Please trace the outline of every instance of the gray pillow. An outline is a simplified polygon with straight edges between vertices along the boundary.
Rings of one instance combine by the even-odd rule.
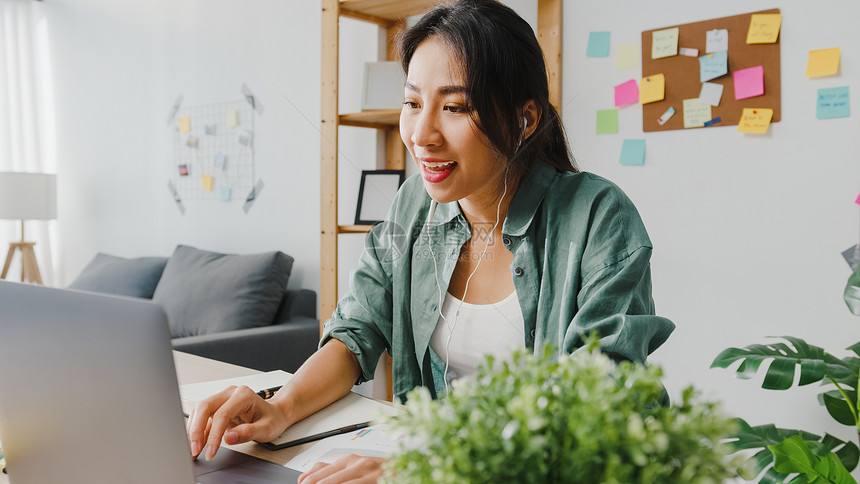
[[[229,255],[206,251],[187,246],[178,246],[168,261],[154,294],[153,301],[161,305],[167,314],[172,337],[181,337],[270,325],[285,293],[294,258],[279,251],[249,255]]]
[[[73,282],[68,287],[72,289],[151,299],[167,262],[167,257],[144,257],[128,259],[102,253],[98,253]]]

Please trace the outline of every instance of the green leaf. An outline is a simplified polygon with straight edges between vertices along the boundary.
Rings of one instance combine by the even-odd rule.
[[[855,315],[860,315],[860,266],[850,276],[846,284],[843,297],[850,311]]]
[[[819,479],[836,484],[857,484],[842,464],[838,457],[832,452],[823,457],[814,454],[800,435],[795,435],[778,444],[768,447],[774,455],[774,469],[781,473],[799,473],[808,477],[810,482],[815,482]]]
[[[860,342],[859,342],[845,349],[852,351],[859,356],[860,356]]]
[[[711,364],[711,368],[727,368],[737,361],[741,362],[736,371],[736,376],[743,379],[749,379],[755,375],[762,362],[771,360],[762,385],[764,389],[783,390],[790,388],[794,382],[796,366],[800,365],[800,378],[799,385],[803,386],[830,378],[842,382],[853,375],[854,381],[850,388],[856,387],[857,371],[851,371],[860,368],[860,359],[856,363],[850,359],[841,360],[826,353],[824,349],[810,344],[799,338],[788,336],[781,337],[792,345],[790,346],[781,342],[768,345],[751,345],[744,348],[729,348],[720,353]]]
[[[834,390],[820,394],[821,400],[832,417],[838,422],[844,425],[855,426],[856,422],[849,403],[844,400],[841,394],[838,390]],[[852,393],[854,402],[856,402],[856,392],[849,392],[849,399]]]

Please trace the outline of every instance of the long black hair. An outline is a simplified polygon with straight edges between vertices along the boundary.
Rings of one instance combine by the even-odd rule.
[[[510,8],[493,0],[461,0],[454,3],[441,5],[428,12],[415,25],[404,30],[398,38],[398,49],[403,69],[406,73],[414,52],[423,41],[435,36],[446,44],[459,59],[472,116],[478,128],[487,138],[492,148],[508,161],[507,170],[516,178],[520,178],[537,159],[543,161],[560,171],[579,171],[570,152],[561,119],[556,109],[550,104],[547,73],[543,53],[530,25]],[[543,112],[534,133],[517,149],[522,131],[520,110],[528,100],[533,100]]]

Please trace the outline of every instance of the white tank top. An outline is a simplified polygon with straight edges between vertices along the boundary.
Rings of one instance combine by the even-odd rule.
[[[477,366],[485,361],[484,355],[491,354],[498,360],[509,360],[515,349],[524,347],[524,321],[516,290],[503,300],[496,303],[480,305],[463,302],[446,292],[442,313],[446,319],[439,318],[430,343],[431,347],[441,359],[449,364],[447,379],[451,381],[474,373]],[[459,306],[459,315],[455,314]],[[452,334],[450,328],[454,326]]]

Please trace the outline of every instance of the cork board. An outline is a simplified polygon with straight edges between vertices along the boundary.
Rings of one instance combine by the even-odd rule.
[[[725,86],[720,104],[711,108],[712,118],[720,117],[722,121],[710,127],[737,125],[744,108],[770,108],[774,110],[772,122],[778,122],[781,116],[780,71],[780,50],[779,39],[773,44],[745,44],[752,14],[780,13],[779,8],[680,25],[669,26],[642,32],[642,77],[663,73],[665,77],[665,96],[663,100],[643,105],[643,131],[648,132],[684,129],[683,118],[683,99],[698,98],[701,87],[698,58],[680,55],[680,48],[698,48],[699,56],[706,55],[706,32],[715,29],[727,29],[729,38],[728,53],[728,74],[708,81]],[[764,77],[764,95],[735,101],[732,71],[763,65]],[[679,27],[678,47],[679,55],[657,59],[651,59],[652,32],[674,27]],[[675,115],[661,127],[657,120],[670,107],[675,108]]]

